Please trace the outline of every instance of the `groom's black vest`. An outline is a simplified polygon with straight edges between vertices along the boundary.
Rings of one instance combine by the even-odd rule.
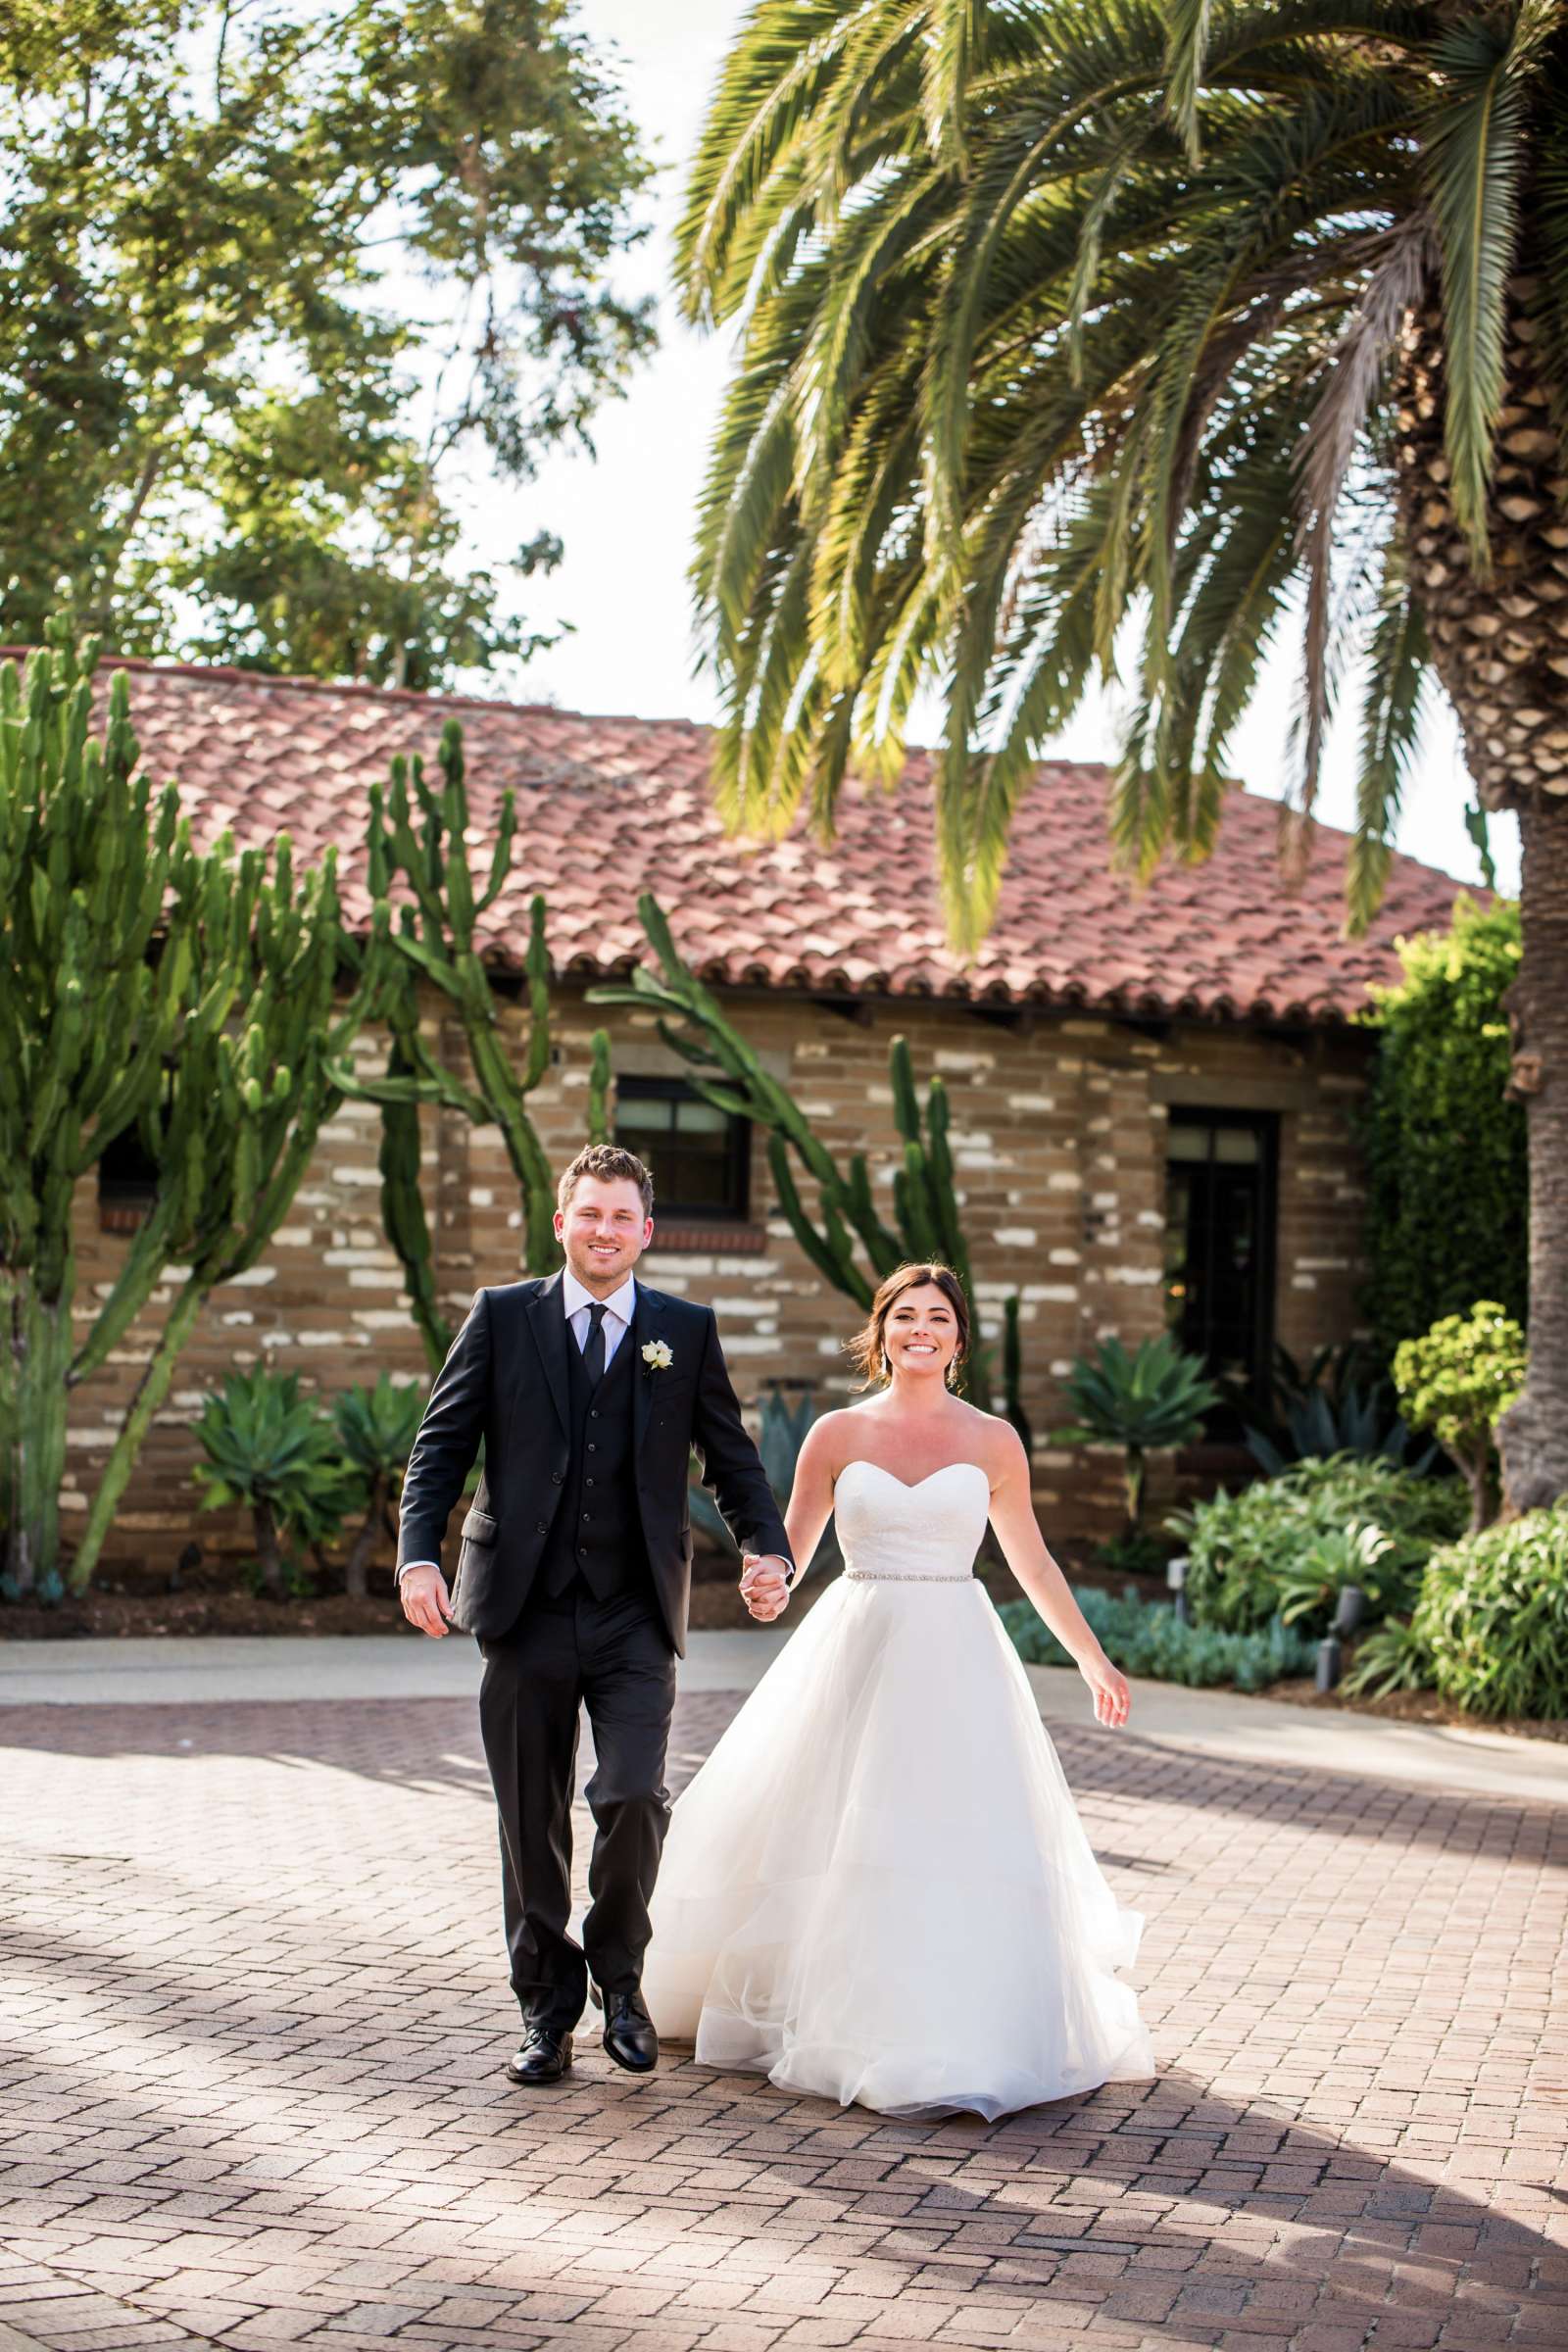
[[[633,1421],[634,1386],[638,1373],[632,1332],[624,1332],[596,1389],[591,1387],[575,1335],[567,1328],[567,1348],[570,1460],[563,1495],[539,1563],[538,1582],[549,1595],[560,1596],[579,1575],[599,1601],[628,1591],[645,1591],[652,1599],[652,1584],[636,1493]]]

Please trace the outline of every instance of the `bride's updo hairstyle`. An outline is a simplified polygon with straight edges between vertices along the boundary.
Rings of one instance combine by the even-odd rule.
[[[854,1366],[863,1374],[862,1388],[888,1385],[891,1375],[884,1336],[887,1319],[898,1300],[910,1291],[930,1286],[940,1290],[953,1308],[957,1331],[957,1348],[945,1373],[950,1387],[956,1384],[957,1372],[967,1355],[970,1339],[970,1313],[963,1287],[956,1273],[943,1263],[933,1261],[902,1264],[883,1280],[874,1296],[865,1326],[844,1345]]]

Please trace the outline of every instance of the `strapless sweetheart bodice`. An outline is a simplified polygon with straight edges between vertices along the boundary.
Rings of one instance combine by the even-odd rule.
[[[949,1464],[911,1486],[868,1459],[857,1458],[842,1469],[834,1491],[835,1523],[848,1578],[967,1583],[987,1523],[990,1495],[989,1475],[973,1461]]]

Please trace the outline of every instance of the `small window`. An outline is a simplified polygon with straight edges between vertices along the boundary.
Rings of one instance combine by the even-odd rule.
[[[740,1222],[749,1214],[750,1121],[710,1105],[681,1079],[622,1077],[616,1087],[615,1142],[641,1156],[654,1175],[656,1218],[684,1217]]]
[[[122,1131],[106,1146],[96,1164],[100,1230],[111,1231],[135,1230],[157,1198],[158,1166],[145,1148],[135,1124]]]
[[[1167,1141],[1164,1296],[1167,1325],[1186,1348],[1204,1361],[1210,1376],[1240,1383],[1258,1397],[1265,1394],[1273,1341],[1277,1120],[1274,1115],[1182,1109],[1171,1116]],[[1240,1425],[1227,1408],[1211,1416],[1211,1435],[1228,1435]]]

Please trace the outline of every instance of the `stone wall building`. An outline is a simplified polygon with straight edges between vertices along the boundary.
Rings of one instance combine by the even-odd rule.
[[[521,953],[531,893],[544,892],[556,980],[554,1067],[529,1105],[549,1153],[563,1163],[584,1139],[589,1033],[602,1022],[612,1036],[617,1132],[652,1160],[661,1196],[645,1278],[713,1304],[743,1401],[776,1381],[809,1381],[824,1404],[852,1393],[840,1348],[855,1314],[805,1259],[772,1200],[764,1138],[698,1103],[645,1012],[586,1004],[587,988],[648,957],[635,903],[653,889],[682,949],[836,1152],[863,1148],[889,1183],[897,1148],[886,1063],[891,1037],[907,1035],[918,1079],[946,1078],[982,1324],[995,1336],[1007,1294],[1022,1298],[1025,1407],[1042,1441],[1069,1415],[1060,1383],[1075,1353],[1111,1332],[1132,1344],[1172,1324],[1216,1363],[1260,1369],[1277,1342],[1298,1355],[1358,1330],[1361,1186],[1351,1121],[1371,1047],[1354,1022],[1369,982],[1396,976],[1395,936],[1447,922],[1457,885],[1398,857],[1382,916],[1362,941],[1341,937],[1342,836],[1322,834],[1303,887],[1287,892],[1275,861],[1277,805],[1237,790],[1208,861],[1163,868],[1142,893],[1107,866],[1102,768],[1047,763],[1021,808],[997,929],[968,967],[946,951],[931,867],[929,781],[917,757],[898,794],[848,793],[832,846],[799,828],[772,845],[730,842],[709,808],[705,731],[695,727],[130,662],[132,713],[149,770],[176,781],[204,844],[228,826],[242,844],[288,831],[305,858],[338,843],[351,918],[367,911],[355,866],[368,788],[399,751],[432,758],[444,719],[463,720],[477,864],[507,785],[520,804],[514,877],[487,919],[487,948],[503,975]],[[378,1110],[350,1103],[334,1120],[266,1261],[213,1298],[126,1498],[109,1557],[172,1558],[189,1538],[241,1545],[243,1530],[193,1516],[191,1418],[228,1368],[264,1357],[327,1392],[379,1371],[422,1379],[425,1363],[378,1220]],[[453,1113],[424,1115],[425,1189],[442,1296],[458,1319],[476,1286],[519,1274],[520,1215],[500,1139]],[[1116,1461],[1039,1443],[1036,1495],[1049,1538],[1108,1534],[1119,1516]],[[149,1335],[135,1332],[108,1372],[76,1393],[70,1469],[73,1508],[82,1509]],[[82,1309],[111,1281],[135,1214],[134,1185],[109,1165],[78,1200]],[[1185,1471],[1210,1477],[1224,1453],[1197,1451]]]

